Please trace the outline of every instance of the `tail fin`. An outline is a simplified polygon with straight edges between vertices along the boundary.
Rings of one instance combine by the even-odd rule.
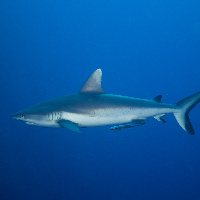
[[[188,97],[187,97],[175,104],[178,108],[179,106],[179,111],[175,112],[174,115],[177,121],[182,128],[187,132],[192,135],[196,134],[195,133],[193,127],[191,123],[188,115],[189,113],[195,105],[196,106],[200,101],[200,92],[198,92],[194,94]]]

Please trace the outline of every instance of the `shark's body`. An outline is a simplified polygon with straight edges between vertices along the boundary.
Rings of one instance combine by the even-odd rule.
[[[101,79],[102,73],[100,69],[98,69],[92,74],[84,84],[79,92],[75,94],[65,96],[42,103],[33,106],[18,112],[12,115],[13,118],[25,121],[28,124],[32,125],[57,128],[62,127],[66,128],[75,132],[80,132],[78,127],[86,127],[97,126],[126,124],[112,127],[111,130],[127,128],[139,125],[143,125],[146,118],[153,117],[159,121],[164,122],[163,116],[169,113],[173,113],[181,127],[190,134],[194,134],[193,128],[189,120],[188,115],[189,111],[200,101],[200,92],[190,96],[182,100],[175,105],[161,103],[161,95],[158,96],[151,100],[147,100],[116,95],[106,94],[101,88]],[[132,125],[125,123],[133,123]]]

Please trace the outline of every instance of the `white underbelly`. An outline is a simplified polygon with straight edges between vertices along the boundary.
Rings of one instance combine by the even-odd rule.
[[[54,128],[58,128],[61,126],[56,122],[58,121],[41,121],[37,122],[25,122],[26,124],[36,126],[47,127]]]
[[[111,125],[123,123],[127,123],[131,122],[134,118],[133,116],[129,115],[122,115],[124,114],[113,115],[93,115],[95,116],[83,114],[70,113],[64,112],[62,115],[62,119],[68,120],[78,124],[80,126],[86,127],[93,126],[98,126]]]

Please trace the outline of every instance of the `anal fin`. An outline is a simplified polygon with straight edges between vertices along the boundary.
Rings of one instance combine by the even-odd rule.
[[[166,120],[162,118],[165,114],[161,114],[163,115],[158,115],[154,117],[155,119],[163,123],[166,123]]]

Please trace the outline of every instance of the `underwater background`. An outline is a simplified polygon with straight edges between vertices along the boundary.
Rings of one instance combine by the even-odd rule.
[[[152,118],[146,120],[145,126],[117,131],[110,131],[108,126],[82,129],[82,133],[78,134],[71,132],[66,129],[54,129],[30,126],[11,118],[11,114],[29,106],[54,98],[77,92],[88,77],[94,70],[101,68],[103,73],[102,86],[104,92],[146,99],[151,99],[160,94],[164,95],[162,102],[173,104],[186,97],[200,90],[200,1],[178,0],[169,1],[149,0],[83,0],[47,0],[24,1],[20,0],[1,0],[0,5],[0,103],[0,119],[1,123],[0,136],[0,200],[46,199],[89,200],[133,200],[179,200],[200,200],[200,105],[196,106],[190,113],[190,118],[196,132],[194,136],[188,134],[178,125],[172,113],[164,117],[167,123],[163,124]]]

